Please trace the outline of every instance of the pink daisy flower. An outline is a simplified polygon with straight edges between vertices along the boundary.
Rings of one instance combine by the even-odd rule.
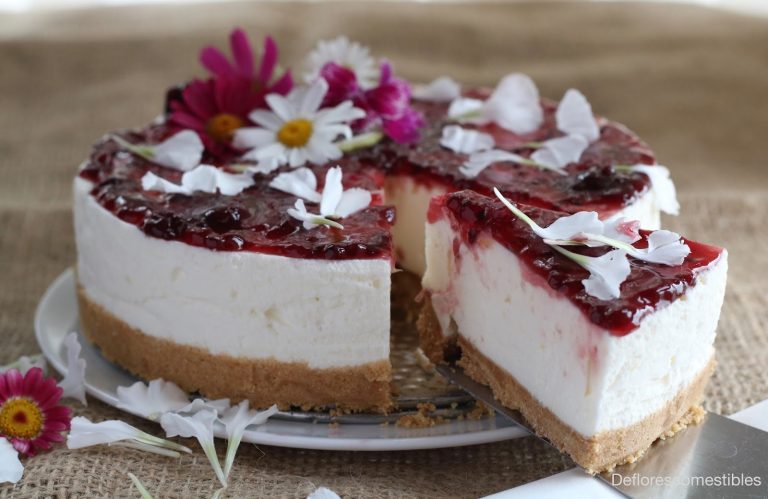
[[[411,107],[411,87],[405,80],[394,77],[391,66],[388,62],[381,63],[381,72],[378,85],[367,90],[363,90],[353,70],[330,61],[320,70],[320,75],[329,85],[329,90],[324,103],[325,107],[335,105],[350,99],[356,107],[363,109],[366,113],[365,117],[352,124],[355,131],[364,131],[378,126],[385,134],[398,143],[408,143],[419,139],[418,131],[424,124],[423,116]]]
[[[53,443],[62,442],[65,438],[62,434],[70,429],[71,409],[59,404],[62,390],[52,378],[44,378],[42,369],[35,367],[23,375],[15,368],[0,374],[0,436],[6,438],[21,455],[33,456],[39,451],[49,450]]]
[[[225,54],[217,48],[210,46],[203,48],[200,53],[200,60],[203,66],[215,77],[230,80],[242,80],[247,82],[253,91],[261,97],[260,108],[264,105],[263,97],[270,93],[278,93],[284,95],[290,91],[293,85],[291,73],[287,71],[273,83],[272,82],[275,70],[277,66],[278,50],[274,41],[270,36],[265,37],[263,52],[258,68],[248,37],[242,29],[238,28],[230,33],[230,45],[233,59],[230,63]]]

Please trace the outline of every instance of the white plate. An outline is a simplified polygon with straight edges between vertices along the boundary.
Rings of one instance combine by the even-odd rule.
[[[380,451],[442,448],[486,443],[527,436],[527,431],[497,415],[479,420],[451,420],[447,423],[428,428],[411,429],[399,428],[394,425],[340,423],[336,426],[306,421],[290,421],[271,419],[256,431],[247,431],[243,440],[249,443],[311,449]],[[37,341],[43,353],[51,365],[60,373],[65,369],[66,362],[63,341],[69,332],[79,330],[78,311],[76,299],[73,270],[69,268],[53,282],[40,301],[35,316],[35,328]],[[87,360],[86,389],[90,395],[112,406],[117,406],[116,388],[120,386],[130,386],[137,378],[103,358],[98,350],[81,336],[80,341],[83,347],[82,357]],[[216,436],[223,437],[223,428],[217,428]]]

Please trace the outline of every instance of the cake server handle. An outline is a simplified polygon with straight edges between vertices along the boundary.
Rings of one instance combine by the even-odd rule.
[[[713,413],[707,413],[701,423],[692,425],[668,439],[656,441],[637,462],[616,467],[613,471],[595,476],[625,496],[638,499],[673,499],[768,498],[768,432],[752,427]],[[436,370],[451,382],[535,435],[519,412],[504,407],[493,395],[490,389],[465,375],[462,369],[456,366],[437,365]]]

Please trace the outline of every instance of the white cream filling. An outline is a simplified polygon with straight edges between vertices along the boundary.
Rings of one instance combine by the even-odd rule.
[[[424,248],[424,230],[429,204],[432,197],[448,193],[447,189],[443,186],[421,183],[406,175],[397,175],[386,178],[386,202],[396,207],[396,220],[392,231],[397,257],[397,265],[419,276],[423,275],[426,268]],[[642,228],[650,230],[660,229],[660,214],[655,192],[651,189],[632,203],[608,218],[611,219],[625,217],[632,220],[638,220]]]
[[[565,423],[584,436],[591,436],[604,431],[626,427],[659,410],[700,373],[712,355],[715,332],[724,295],[727,267],[727,253],[699,275],[697,283],[683,297],[645,317],[637,330],[623,337],[614,336],[589,321],[579,309],[563,296],[556,293],[539,277],[527,271],[515,255],[491,238],[480,239],[471,249],[461,243],[458,260],[453,255],[454,234],[448,222],[441,220],[426,227],[427,270],[423,279],[423,286],[431,292],[432,302],[445,333],[452,318],[459,332],[483,354],[510,374],[546,407]]]
[[[304,362],[313,368],[345,367],[389,359],[390,262],[386,259],[334,261],[290,258],[251,252],[217,252],[180,243],[148,237],[136,227],[120,220],[102,207],[89,194],[91,183],[78,177],[74,182],[75,228],[78,257],[78,278],[89,298],[123,321],[151,336],[205,349],[212,353],[252,359],[273,359],[284,362]]]

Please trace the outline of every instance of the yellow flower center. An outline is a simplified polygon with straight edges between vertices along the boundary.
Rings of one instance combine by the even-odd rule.
[[[285,123],[278,132],[277,137],[280,142],[287,147],[296,148],[306,145],[312,135],[313,129],[313,125],[311,121],[306,119],[295,119]]]
[[[244,122],[238,116],[227,113],[221,113],[210,118],[206,124],[206,133],[210,136],[217,142],[222,143],[231,141],[235,131],[236,130],[244,125]]]
[[[28,398],[20,397],[7,400],[0,408],[0,435],[25,439],[32,439],[38,437],[42,431],[44,420],[43,414],[36,403]]]

